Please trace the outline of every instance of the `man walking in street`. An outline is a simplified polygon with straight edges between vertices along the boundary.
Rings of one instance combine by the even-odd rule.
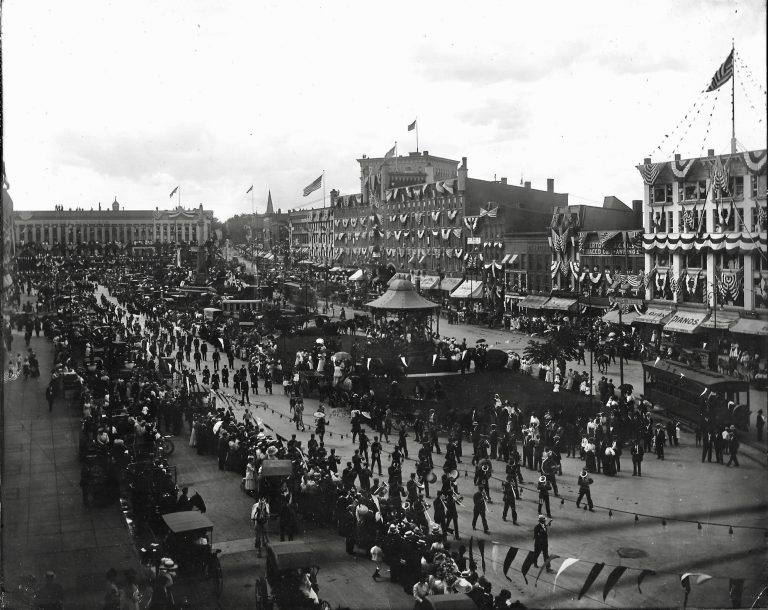
[[[534,567],[538,567],[538,559],[539,555],[543,555],[544,560],[548,574],[553,571],[550,567],[549,563],[548,542],[548,526],[546,523],[546,518],[540,514],[538,518],[538,523],[534,529]]]
[[[508,512],[511,508],[513,524],[517,526],[517,521],[518,517],[516,509],[515,496],[515,489],[512,483],[508,481],[502,483],[504,490],[503,496],[504,504],[502,520],[506,522]]]
[[[583,469],[578,479],[579,493],[576,502],[576,507],[579,508],[581,500],[586,496],[589,511],[594,513],[593,502],[591,496],[590,486],[593,482],[593,480],[589,475],[586,469]]]
[[[644,453],[643,445],[639,440],[635,439],[631,448],[632,461],[633,465],[633,476],[642,476],[641,474],[642,464]]]
[[[731,466],[732,463],[737,467],[739,467],[739,463],[737,455],[740,445],[735,433],[735,426],[731,426],[731,431],[728,443],[730,456],[727,466]]]
[[[241,398],[241,405],[243,405],[247,402],[248,405],[250,405],[249,392],[249,383],[246,375],[242,375],[240,382]]]
[[[473,504],[474,502],[472,525],[474,531],[479,516],[482,522],[485,535],[490,533],[486,517],[486,502],[485,495],[482,489],[478,487],[478,491],[473,496]]]
[[[551,487],[545,476],[542,475],[539,479],[537,486],[538,492],[539,493],[538,510],[541,514],[542,504],[545,505],[547,517],[551,518],[550,500],[549,491]]]

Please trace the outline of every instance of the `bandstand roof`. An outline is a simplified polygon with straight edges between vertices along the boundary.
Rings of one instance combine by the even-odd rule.
[[[366,304],[366,306],[376,309],[399,310],[412,310],[410,311],[436,309],[438,305],[422,297],[417,293],[413,284],[409,280],[399,279],[391,282],[387,291],[380,297]]]

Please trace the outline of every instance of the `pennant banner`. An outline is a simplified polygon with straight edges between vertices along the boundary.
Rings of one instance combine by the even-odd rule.
[[[627,569],[626,567],[620,566],[615,568],[609,575],[603,589],[603,600],[605,600],[607,596],[613,588],[618,582],[621,577]]]
[[[579,600],[585,595],[600,573],[605,565],[604,563],[598,563],[593,566],[588,575],[586,580],[579,593],[578,598]]]
[[[568,558],[563,561],[555,577],[554,582],[553,591],[557,584],[557,580],[562,573],[569,567],[573,565],[580,560],[576,558]]]

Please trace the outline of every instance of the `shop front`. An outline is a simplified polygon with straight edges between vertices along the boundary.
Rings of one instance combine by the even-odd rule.
[[[450,298],[457,303],[458,321],[470,323],[481,321],[481,316],[485,313],[483,309],[484,283],[476,280],[468,279],[463,282],[450,294]]]

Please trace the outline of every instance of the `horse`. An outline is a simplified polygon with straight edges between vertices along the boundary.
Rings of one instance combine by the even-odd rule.
[[[202,514],[206,513],[207,508],[205,503],[203,499],[198,492],[194,492],[196,493],[190,498],[190,502],[192,507],[198,509]]]

